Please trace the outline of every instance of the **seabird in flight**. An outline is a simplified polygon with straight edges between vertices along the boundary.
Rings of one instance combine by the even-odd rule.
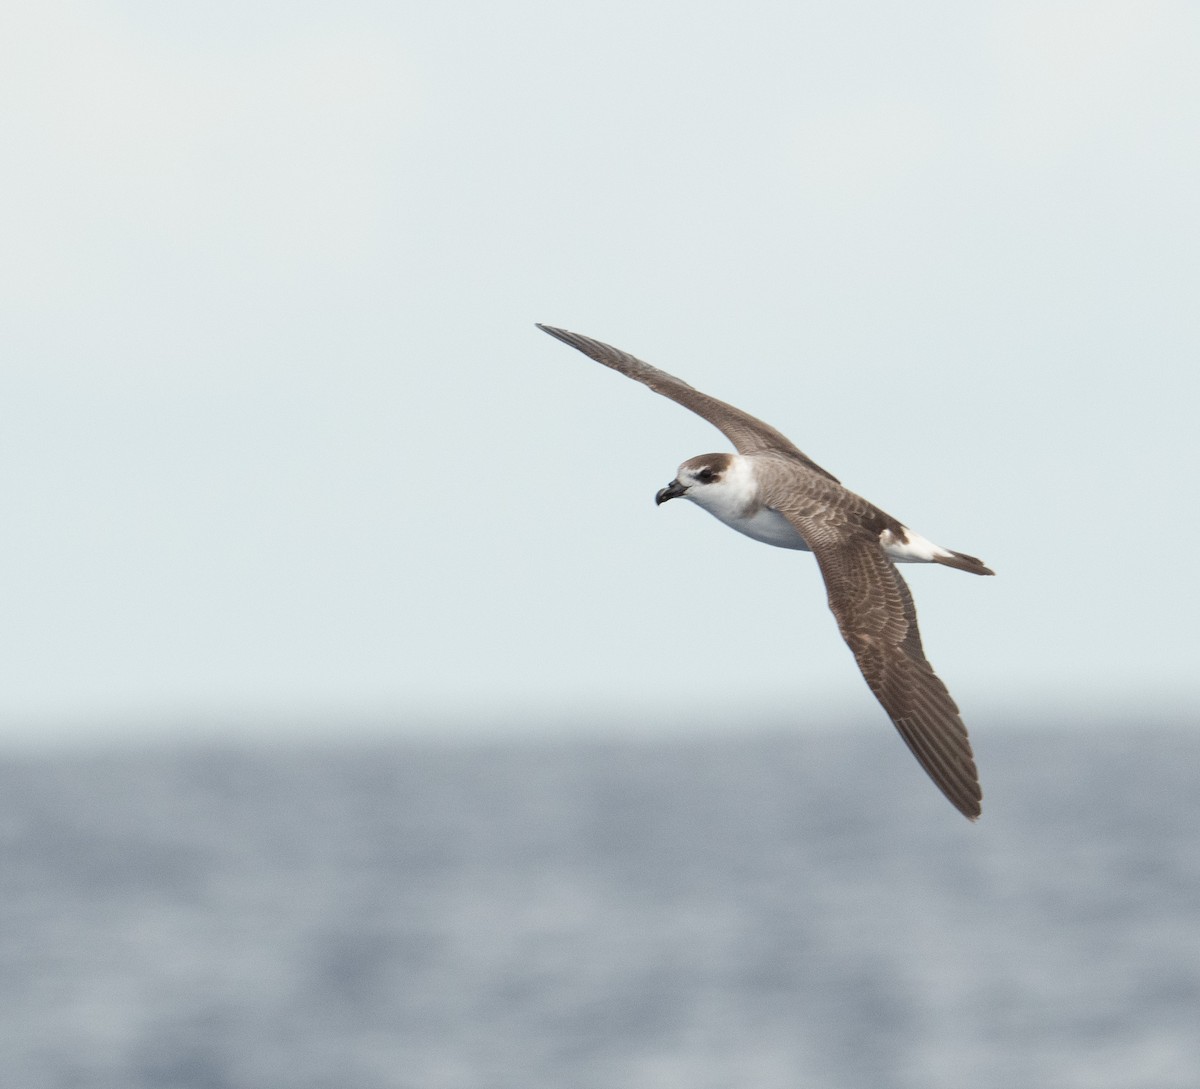
[[[982,576],[994,573],[977,558],[936,545],[848,489],[769,425],[620,350],[586,336],[540,324],[539,328],[598,362],[641,383],[709,421],[731,441],[737,452],[704,454],[686,460],[673,480],[656,494],[657,505],[683,496],[737,531],[770,545],[813,552],[826,584],[829,605],[867,683],[926,772],[956,808],[972,821],[980,817],[982,796],[970,742],[956,704],[924,656],[912,597],[896,563],[935,563]]]

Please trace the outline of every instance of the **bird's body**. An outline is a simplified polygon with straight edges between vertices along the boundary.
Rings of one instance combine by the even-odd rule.
[[[616,348],[566,330],[538,327],[592,358],[692,410],[725,433],[739,452],[700,455],[682,463],[673,481],[657,493],[656,503],[685,496],[740,533],[772,546],[813,552],[825,581],[831,608],[868,684],[923,767],[951,802],[971,820],[979,817],[981,793],[970,744],[956,705],[924,656],[911,595],[895,563],[934,563],[978,574],[993,574],[979,559],[938,546],[849,490],[769,425]]]
[[[957,566],[963,555],[944,549],[891,518],[858,496],[794,460],[765,454],[751,455],[714,455],[699,456],[700,469],[714,460],[725,466],[719,477],[694,491],[688,490],[687,497],[734,530],[763,543],[794,550],[813,551],[793,522],[781,512],[780,504],[804,493],[814,501],[815,510],[832,511],[839,500],[880,522],[879,544],[893,563],[940,563]],[[690,462],[680,468],[687,473]],[[773,492],[780,495],[773,503]]]

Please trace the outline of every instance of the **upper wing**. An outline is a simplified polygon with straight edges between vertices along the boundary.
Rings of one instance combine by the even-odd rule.
[[[750,454],[770,450],[778,451],[796,459],[831,480],[837,480],[806,456],[776,429],[737,408],[697,390],[685,382],[636,358],[630,354],[588,337],[561,329],[539,324],[538,328],[580,351],[594,360],[631,378],[692,411],[718,428],[733,444],[740,454]]]
[[[820,527],[803,518],[792,518],[814,551],[827,587],[829,605],[869,687],[880,702],[921,765],[954,806],[972,821],[980,817],[982,793],[967,731],[953,699],[924,656],[912,596],[902,576],[870,533],[854,531],[851,527]]]

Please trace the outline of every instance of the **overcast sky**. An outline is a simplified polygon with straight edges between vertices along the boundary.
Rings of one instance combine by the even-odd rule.
[[[551,3],[163,3],[42,0],[0,14],[0,737],[98,736],[133,725],[183,734],[227,721],[273,725],[377,718],[402,731],[435,716],[451,730],[545,719],[564,728],[613,712],[646,721],[882,719],[836,631],[812,558],[745,540],[689,504],[652,504],[683,458],[729,446],[709,425],[536,331],[539,320],[611,342],[769,420],[848,485],[939,543],[984,557],[996,579],[909,566],[929,655],[971,719],[1028,723],[1052,705],[1080,715],[1195,710],[1197,699],[1197,351],[1200,345],[1200,9],[1190,3]]]

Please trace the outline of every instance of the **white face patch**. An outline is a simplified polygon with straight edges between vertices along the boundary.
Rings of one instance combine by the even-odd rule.
[[[733,455],[715,453],[690,458],[678,467],[677,478],[689,487],[707,487],[721,481],[727,472]]]
[[[694,458],[680,466],[678,478],[689,487],[686,497],[724,521],[743,513],[746,509],[757,505],[757,484],[754,478],[752,466],[740,456],[729,455],[724,466],[715,466]]]
[[[807,544],[791,524],[778,512],[762,506],[759,500],[759,490],[752,462],[739,455],[729,455],[720,478],[707,482],[698,479],[696,471],[707,467],[702,463],[697,465],[694,458],[680,467],[678,478],[689,487],[685,496],[731,528],[758,541],[779,547],[807,550]]]

